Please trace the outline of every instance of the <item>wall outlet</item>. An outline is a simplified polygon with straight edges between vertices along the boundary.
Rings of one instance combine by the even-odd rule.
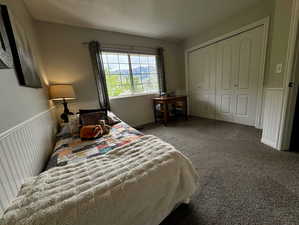
[[[282,71],[283,64],[281,63],[279,64],[277,64],[276,67],[275,72],[276,74],[280,74]]]

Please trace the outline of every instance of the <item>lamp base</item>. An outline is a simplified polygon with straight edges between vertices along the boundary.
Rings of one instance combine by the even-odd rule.
[[[65,99],[63,99],[63,103],[62,103],[64,107],[64,112],[60,115],[62,116],[60,116],[62,120],[66,123],[67,123],[69,122],[68,115],[74,115],[74,113],[70,112],[68,108],[67,103]]]

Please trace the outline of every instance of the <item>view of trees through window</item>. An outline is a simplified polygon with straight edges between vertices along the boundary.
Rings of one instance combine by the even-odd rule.
[[[143,93],[157,93],[159,89],[158,86],[158,79],[156,59],[156,55],[132,54],[122,53],[102,52],[102,57],[104,65],[105,74],[109,97],[123,96],[128,95]]]

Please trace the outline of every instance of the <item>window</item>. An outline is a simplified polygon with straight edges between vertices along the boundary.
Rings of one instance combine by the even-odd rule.
[[[102,52],[103,61],[106,80],[109,97],[125,96],[137,94],[148,93],[159,93],[158,76],[157,70],[156,55],[135,54],[121,53],[106,52]]]

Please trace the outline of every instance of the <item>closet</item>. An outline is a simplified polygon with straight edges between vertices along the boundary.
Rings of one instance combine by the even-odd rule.
[[[187,55],[188,59],[188,87],[190,106],[190,115],[213,119],[228,121],[247,125],[254,126],[256,121],[258,92],[259,91],[263,70],[263,56],[262,52],[264,48],[264,26],[260,26],[255,28],[238,34],[229,38],[217,42],[204,47],[189,51]]]

